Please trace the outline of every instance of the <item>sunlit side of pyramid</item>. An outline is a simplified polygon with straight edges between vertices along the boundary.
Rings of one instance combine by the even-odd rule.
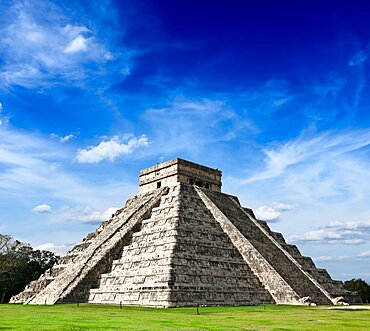
[[[356,293],[345,291],[341,282],[332,280],[326,270],[316,268],[311,258],[302,256],[296,246],[287,244],[281,234],[270,230],[266,222],[256,220],[252,211],[241,206],[237,198],[221,192],[221,171],[213,169],[180,159],[176,159],[156,165],[140,172],[140,194],[132,198],[108,220],[86,238],[39,279],[30,283],[21,293],[11,299],[12,303],[39,304],[52,304],[66,302],[80,302],[167,307],[203,305],[245,305],[270,303],[285,304],[304,304],[308,302],[319,304],[335,304],[345,301],[352,303],[362,301]]]

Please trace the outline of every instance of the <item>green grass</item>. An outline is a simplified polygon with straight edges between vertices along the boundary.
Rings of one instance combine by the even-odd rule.
[[[242,330],[315,330],[323,331],[328,330],[351,330],[366,331],[370,330],[370,310],[353,311],[343,310],[329,310],[325,307],[275,306],[276,305],[241,307],[200,307],[200,315],[196,315],[196,308],[157,309],[153,308],[125,307],[121,308],[114,306],[80,304],[78,308],[77,305],[33,306],[8,305],[0,305],[0,330],[67,330],[74,331],[97,330]]]

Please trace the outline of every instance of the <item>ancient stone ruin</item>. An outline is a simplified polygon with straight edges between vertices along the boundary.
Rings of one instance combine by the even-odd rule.
[[[286,243],[282,234],[272,231],[265,222],[256,219],[252,210],[241,206],[237,197],[221,192],[221,171],[180,159],[176,159],[153,166],[140,172],[140,193],[128,200],[123,208],[118,210],[94,232],[89,234],[54,266],[37,280],[30,283],[25,290],[11,299],[13,303],[48,305],[67,302],[79,302],[166,307],[205,305],[249,305],[273,303],[282,304],[337,304],[345,301],[351,303],[362,301],[357,294],[345,290],[341,282],[332,280],[326,270],[316,268],[311,258],[302,256],[297,247]]]

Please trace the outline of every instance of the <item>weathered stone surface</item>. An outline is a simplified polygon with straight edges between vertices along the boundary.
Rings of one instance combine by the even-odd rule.
[[[302,304],[342,304],[346,302],[361,302],[358,295],[344,290],[341,282],[333,281],[325,270],[316,268],[311,258],[302,256],[297,247],[286,243],[281,233],[271,231],[266,222],[257,220],[252,210],[241,207],[237,197],[221,193],[221,172],[180,159],[175,159],[142,171],[140,175],[140,194],[128,200],[125,206],[86,238],[54,266],[37,280],[29,284],[24,291],[10,299],[14,303],[39,304],[52,304],[62,302],[79,302],[102,303],[164,307],[203,305],[245,305],[271,303]]]
[[[174,159],[169,161],[162,163],[141,171],[139,177],[139,183],[140,193],[144,193],[161,187],[177,185],[179,183],[194,185],[216,191],[221,191],[221,171],[207,167],[188,161],[181,159]]]

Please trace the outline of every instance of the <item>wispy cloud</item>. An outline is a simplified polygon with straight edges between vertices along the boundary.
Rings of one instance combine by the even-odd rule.
[[[370,258],[370,249],[369,251],[365,251],[358,254],[358,257],[363,258]]]
[[[2,117],[3,106],[2,108],[2,104],[0,101],[0,126],[4,125],[3,124]]]
[[[370,258],[370,251],[364,251],[357,254],[355,254],[352,256],[345,255],[339,256],[335,255],[331,256],[330,255],[320,256],[313,259],[317,262],[331,262],[346,261],[350,260],[352,261],[354,260],[359,261]]]
[[[209,144],[215,144],[235,140],[240,132],[245,131],[255,133],[256,129],[248,118],[240,116],[225,100],[187,98],[179,96],[163,107],[153,108],[147,110],[142,116],[143,121],[149,125],[153,142],[160,148],[153,150],[159,154],[169,154],[186,152],[195,154]]]
[[[60,137],[60,142],[63,143],[67,142],[75,138],[75,135],[73,134],[69,134],[63,137]]]
[[[346,78],[332,74],[325,77],[320,82],[316,82],[311,86],[309,88],[309,92],[314,94],[317,99],[313,100],[322,104],[327,105],[336,100],[340,93],[345,89],[348,84],[348,82]]]
[[[112,162],[119,157],[123,155],[131,154],[137,149],[141,147],[146,147],[150,144],[148,138],[144,135],[138,137],[130,136],[130,138],[124,137],[115,136],[109,140],[100,142],[97,146],[91,146],[85,149],[80,149],[77,153],[76,157],[76,161],[80,163],[97,163],[104,160],[109,160]],[[123,141],[127,141],[126,143]]]
[[[313,259],[315,260],[313,261],[318,262],[332,262],[345,261],[351,259],[351,257],[347,256],[320,256]]]
[[[77,137],[76,136],[76,135],[72,133],[68,134],[64,136],[60,136],[54,133],[51,133],[50,136],[53,139],[59,140],[61,143],[65,143]]]
[[[265,157],[265,169],[244,180],[245,184],[250,182],[269,179],[283,175],[287,170],[292,171],[294,166],[298,166],[307,163],[324,166],[325,163],[330,163],[330,166],[338,167],[340,164],[335,165],[331,160],[338,159],[342,156],[367,146],[370,144],[370,132],[367,130],[355,130],[347,132],[329,132],[311,135],[305,132],[297,138],[280,145],[270,147],[263,150]]]
[[[329,244],[338,243],[353,245],[366,244],[370,239],[370,221],[366,222],[338,222],[332,223],[325,227],[316,230],[310,231],[300,235],[294,235],[289,237],[289,241],[295,243],[317,243],[317,242]]]
[[[81,35],[78,35],[67,45],[63,51],[65,53],[75,53],[85,51],[87,51],[89,47],[89,44],[91,44],[91,38],[86,38]]]
[[[248,111],[259,113],[262,115],[270,116],[272,113],[277,111],[284,106],[290,103],[295,98],[294,94],[290,91],[288,82],[283,80],[268,80],[257,90],[250,91],[241,95],[243,102],[244,107],[246,107]]]
[[[367,60],[368,56],[368,55],[365,51],[361,50],[360,50],[352,56],[348,63],[349,66],[356,66],[361,64]]]
[[[56,217],[56,220],[62,222],[71,222],[91,224],[95,224],[95,225],[99,224],[103,221],[108,220],[115,212],[118,208],[112,207],[102,210],[98,210],[88,206],[75,206],[73,207],[65,206],[61,208]]]
[[[0,127],[9,124],[9,119],[7,115],[5,114],[4,113],[4,109],[2,104],[0,101]]]
[[[83,17],[79,17],[71,12],[71,6],[68,10],[50,1],[44,0],[35,0],[31,1],[11,1],[3,3],[0,7],[4,19],[0,25],[0,54],[2,61],[0,68],[0,88],[6,89],[16,86],[39,89],[59,84],[63,82],[80,86],[87,86],[94,85],[94,80],[100,76],[99,87],[125,77],[127,70],[122,70],[130,65],[130,52],[118,47],[105,38],[100,38],[98,28],[93,18],[88,17],[86,10]]]
[[[336,228],[344,230],[362,230],[369,231],[370,233],[370,221],[364,222],[343,222],[333,221],[335,222],[330,222],[327,226],[327,228]]]

